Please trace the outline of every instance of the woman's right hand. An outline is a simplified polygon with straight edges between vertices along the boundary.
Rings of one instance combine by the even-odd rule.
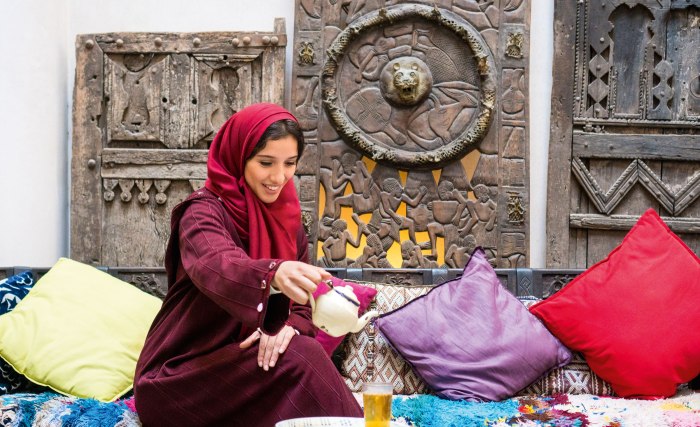
[[[332,275],[322,268],[314,266],[298,261],[284,261],[279,266],[272,281],[271,285],[295,302],[302,305],[307,303],[309,293],[313,293],[317,289],[317,284],[324,280],[330,279]]]

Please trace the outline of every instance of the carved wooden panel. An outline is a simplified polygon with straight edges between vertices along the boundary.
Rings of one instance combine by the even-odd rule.
[[[529,237],[528,113],[527,109],[530,5],[528,0],[495,1],[451,0],[406,2],[386,0],[297,0],[291,109],[302,122],[308,145],[298,171],[301,202],[312,248],[319,264],[328,267],[423,268],[462,267],[477,244],[485,248],[495,266],[512,267],[528,265]]]
[[[642,213],[649,207],[658,210],[666,222],[696,253],[700,252],[700,67],[700,0],[612,1],[580,1],[568,0],[555,3],[554,85],[553,89],[547,224],[548,266],[584,268],[602,259],[616,246]]]
[[[163,33],[120,33],[79,35],[76,40],[76,76],[73,113],[73,130],[71,220],[71,258],[100,265],[152,267],[162,266],[166,244],[170,230],[170,212],[174,206],[203,185],[206,175],[207,150],[217,130],[234,112],[252,103],[264,101],[282,104],[284,99],[284,60],[286,39],[284,19],[275,19],[273,32],[228,32],[185,34]],[[144,278],[142,286],[150,286]]]

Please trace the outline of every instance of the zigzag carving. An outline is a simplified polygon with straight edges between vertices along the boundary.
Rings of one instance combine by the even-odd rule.
[[[667,211],[673,213],[674,217],[676,215],[675,208],[676,201],[671,189],[667,186],[663,182],[645,163],[638,159],[637,158],[638,169],[638,173],[641,184],[662,204]]]
[[[580,158],[575,157],[572,162],[572,172],[600,213],[609,215],[626,196],[629,191],[639,182],[666,210],[676,216],[693,203],[700,195],[700,173],[695,173],[687,183],[675,194],[649,166],[639,159],[633,160],[607,192],[604,192]]]
[[[620,202],[635,183],[638,178],[637,169],[637,161],[635,160],[628,166],[622,174],[610,188],[607,193],[604,193],[593,176],[583,163],[580,158],[575,157],[572,162],[572,170],[575,176],[586,192],[600,213],[609,214]]]
[[[700,173],[695,173],[693,177],[689,180],[685,186],[680,189],[676,195],[676,209],[679,213],[692,204],[700,195],[699,186],[700,188]]]

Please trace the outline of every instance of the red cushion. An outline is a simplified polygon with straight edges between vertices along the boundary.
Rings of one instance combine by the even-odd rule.
[[[531,307],[531,312],[540,319],[557,338],[572,350],[581,352],[594,372],[612,385],[613,390],[621,397],[655,398],[674,395],[678,385],[690,381],[700,373],[700,259],[666,225],[654,210],[649,209],[607,258],[594,265],[553,296]]]
[[[360,303],[358,311],[359,315],[364,314],[373,298],[374,298],[378,290],[352,282],[346,282],[333,276],[332,281],[333,286],[351,286]],[[319,329],[315,338],[322,346],[328,355],[331,356],[335,350],[342,342],[346,335],[338,337],[334,337]],[[330,291],[330,287],[322,282],[317,288],[313,295],[316,298]]]

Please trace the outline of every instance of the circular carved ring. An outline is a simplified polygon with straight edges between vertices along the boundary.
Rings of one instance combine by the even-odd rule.
[[[454,13],[434,7],[419,5],[397,5],[372,12],[353,22],[340,33],[329,47],[322,74],[323,103],[335,128],[344,139],[374,161],[403,169],[415,168],[426,169],[435,169],[460,158],[477,145],[487,133],[491,122],[496,92],[495,62],[488,46],[477,30]],[[436,148],[411,151],[387,143],[369,135],[348,115],[340,95],[339,80],[343,58],[350,52],[354,40],[369,31],[395,24],[416,19],[429,22],[433,25],[446,29],[458,37],[472,51],[478,74],[479,91],[474,113],[460,134]],[[378,92],[388,102],[380,107],[386,110],[393,106],[398,108],[413,106],[424,101],[433,84],[429,69],[420,61],[411,57],[405,57],[400,60],[394,60],[384,66]],[[385,118],[389,111],[379,111]]]

